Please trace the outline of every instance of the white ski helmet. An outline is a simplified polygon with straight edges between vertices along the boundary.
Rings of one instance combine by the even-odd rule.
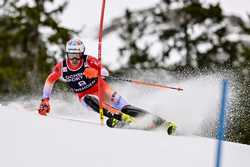
[[[78,38],[72,38],[74,39],[70,39],[66,44],[66,51],[67,55],[69,53],[75,54],[73,53],[82,53],[82,55],[83,55],[85,51],[85,47],[82,41]]]

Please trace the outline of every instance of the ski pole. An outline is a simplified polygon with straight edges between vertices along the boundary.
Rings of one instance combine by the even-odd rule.
[[[183,88],[175,87],[173,87],[169,86],[156,83],[151,83],[140,80],[134,80],[130,79],[122,78],[111,76],[106,76],[104,77],[110,79],[115,80],[129,82],[137,84],[141,84],[142,85],[154,87],[161,88],[171,89],[179,91],[183,91]]]

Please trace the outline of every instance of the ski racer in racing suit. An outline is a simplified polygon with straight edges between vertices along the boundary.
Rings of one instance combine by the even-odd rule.
[[[91,107],[97,109],[94,111],[99,112],[99,104],[98,102],[93,105],[93,96],[97,99],[98,87],[97,81],[98,73],[98,61],[95,57],[88,55],[84,54],[85,50],[85,46],[81,40],[77,38],[73,38],[67,42],[66,47],[66,59],[56,64],[52,72],[48,76],[43,89],[43,94],[40,106],[38,110],[38,113],[45,116],[50,112],[50,105],[49,100],[52,92],[53,86],[57,80],[61,79],[68,84],[68,85],[79,98],[80,102],[84,105],[92,105]],[[104,115],[110,118],[114,116],[116,119],[128,122],[132,122],[133,118],[128,115],[121,112],[124,107],[129,105],[117,92],[113,91],[106,81],[102,78],[101,83],[103,88],[104,96],[104,100],[103,107],[109,109],[104,111]],[[109,72],[103,67],[101,67],[101,76],[108,76]]]

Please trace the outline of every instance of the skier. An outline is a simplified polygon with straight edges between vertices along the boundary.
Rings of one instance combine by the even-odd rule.
[[[82,41],[78,38],[73,38],[67,42],[66,47],[66,59],[56,64],[52,72],[48,76],[43,89],[43,94],[40,106],[38,110],[39,114],[46,116],[50,111],[50,105],[49,101],[53,87],[56,81],[60,79],[66,82],[73,91],[79,98],[80,102],[84,105],[88,104],[95,108],[97,112],[99,107],[95,100],[97,96],[98,90],[97,78],[98,74],[98,61],[95,57],[88,55],[84,55],[85,47]],[[124,121],[129,123],[135,120],[130,116],[121,112],[120,111],[126,106],[128,106],[128,104],[117,92],[113,91],[103,78],[101,81],[103,87],[105,100],[104,107],[109,109],[109,111],[105,110],[104,115],[110,118],[115,117],[116,119]],[[108,76],[109,74],[108,70],[103,67],[101,69],[101,76]]]
[[[56,81],[60,79],[68,84],[68,85],[79,98],[82,105],[91,107],[94,111],[99,112],[98,91],[97,76],[98,78],[98,60],[94,57],[90,55],[85,55],[85,47],[82,41],[78,38],[73,38],[66,43],[66,58],[62,61],[56,64],[52,72],[48,76],[43,89],[43,94],[40,106],[38,110],[38,113],[45,116],[50,112],[50,105],[49,101],[53,87]],[[103,107],[104,105],[104,116],[109,118],[106,122],[109,127],[114,127],[120,122],[124,122],[128,124],[135,121],[134,117],[145,115],[147,112],[138,108],[136,108],[128,104],[126,100],[122,97],[115,91],[113,91],[106,81],[102,77],[101,82],[103,88],[104,100]],[[108,76],[109,74],[108,70],[102,66],[101,69],[101,76]],[[161,124],[165,121],[159,118],[156,122]]]

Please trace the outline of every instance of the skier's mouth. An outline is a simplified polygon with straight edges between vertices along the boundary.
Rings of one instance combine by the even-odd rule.
[[[73,57],[75,58],[70,58],[71,61],[80,61],[80,58],[79,58]]]

